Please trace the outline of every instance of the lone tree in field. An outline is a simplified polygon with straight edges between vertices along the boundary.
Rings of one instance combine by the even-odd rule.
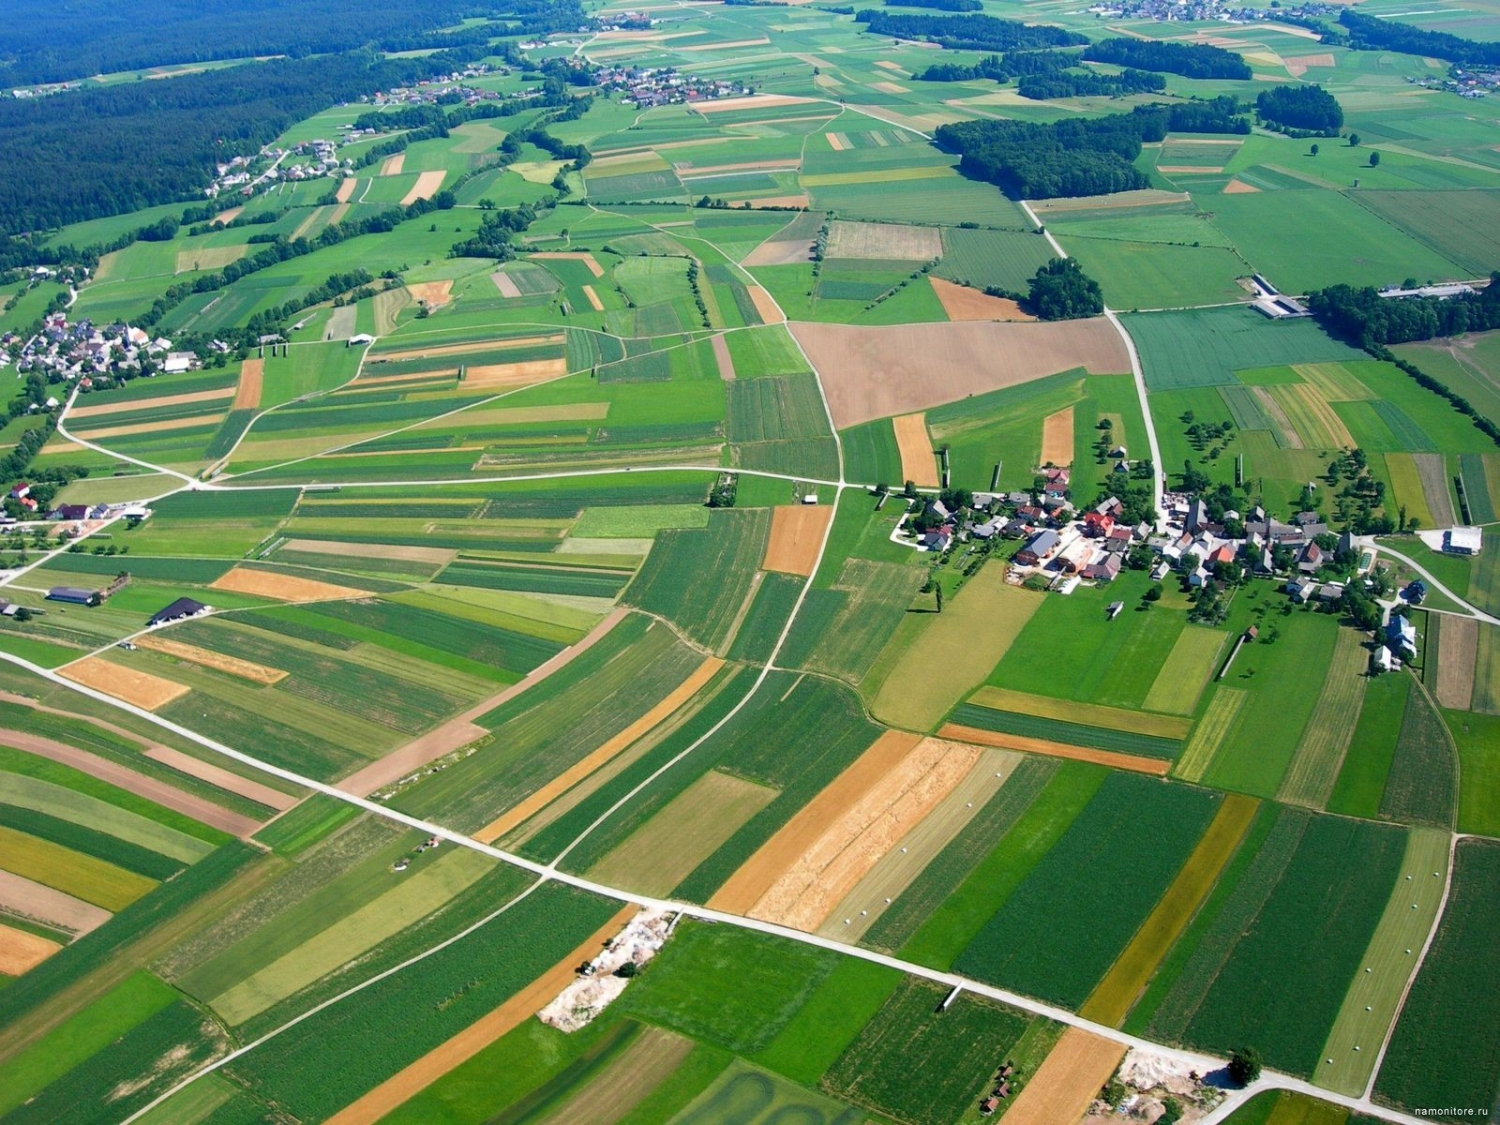
[[[1348,140],[1349,147],[1357,147],[1360,142],[1360,136],[1356,133],[1350,133]]]
[[[1377,151],[1371,151],[1369,158],[1369,167],[1377,167],[1380,162],[1380,153]]]
[[[1318,144],[1315,143],[1310,146],[1310,156],[1316,157],[1319,153],[1320,149]]]
[[[1257,1080],[1262,1071],[1262,1061],[1258,1051],[1252,1047],[1242,1047],[1231,1052],[1227,1068],[1230,1079],[1240,1086],[1246,1086]]]

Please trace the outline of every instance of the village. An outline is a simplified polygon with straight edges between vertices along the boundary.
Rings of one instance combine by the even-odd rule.
[[[100,326],[85,318],[70,322],[65,312],[55,312],[44,317],[41,331],[27,340],[12,332],[0,337],[0,348],[5,352],[5,365],[14,361],[18,374],[41,373],[49,383],[76,382],[82,390],[101,389],[143,374],[179,374],[203,365],[197,352],[174,350],[171,340],[122,323]],[[212,341],[208,347],[213,354],[227,354],[231,349],[227,343]],[[33,409],[55,409],[60,403],[55,396],[40,404],[33,403]]]

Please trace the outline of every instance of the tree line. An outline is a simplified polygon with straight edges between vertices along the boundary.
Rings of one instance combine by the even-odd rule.
[[[911,7],[936,10],[955,13],[977,12],[982,10],[982,3],[978,0],[884,0],[887,6]]]
[[[1335,98],[1319,85],[1281,86],[1261,92],[1256,98],[1256,109],[1265,125],[1301,135],[1337,136],[1343,124],[1343,111]]]
[[[1019,21],[978,14],[947,16],[918,15],[866,9],[855,14],[855,21],[865,24],[871,34],[916,40],[929,40],[946,48],[1002,51],[1084,45],[1089,41],[1084,36],[1055,27],[1032,25]]]
[[[1359,50],[1386,50],[1418,56],[1438,58],[1455,64],[1500,66],[1500,42],[1479,42],[1448,33],[1426,30],[1392,20],[1370,17],[1351,9],[1344,9],[1339,15],[1339,23],[1347,34],[1347,45]]]
[[[1252,76],[1251,68],[1238,53],[1205,44],[1189,44],[1152,40],[1140,40],[1120,37],[1101,40],[1086,48],[1082,56],[1085,60],[1172,74],[1197,79],[1249,80]]]

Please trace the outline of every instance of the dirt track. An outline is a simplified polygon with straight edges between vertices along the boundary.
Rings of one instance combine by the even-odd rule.
[[[816,563],[825,531],[833,516],[833,507],[822,505],[783,505],[773,508],[771,530],[762,564],[764,570],[803,576],[810,575]]]
[[[1001,732],[994,732],[948,722],[938,732],[940,737],[984,746],[1094,763],[1124,770],[1164,777],[1172,766],[1170,761],[1076,746]]]
[[[1126,372],[1131,369],[1123,341],[1106,319],[1097,318],[1064,322],[1013,323],[971,322],[870,327],[794,322],[788,325],[820,373],[836,425],[840,429],[887,416],[916,412],[970,395],[1017,385],[1080,366],[1098,375]]]
[[[903,480],[910,480],[920,487],[940,487],[940,482],[935,453],[925,423],[925,412],[898,416],[892,420],[896,440],[901,460]]]
[[[372,1125],[407,1100],[472,1057],[540,1010],[576,978],[576,966],[598,954],[603,943],[619,932],[636,912],[635,906],[626,906],[567,956],[503,1004],[370,1091],[354,1103],[328,1119],[328,1125]]]

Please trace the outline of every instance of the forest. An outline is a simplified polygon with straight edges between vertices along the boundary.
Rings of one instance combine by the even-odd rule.
[[[982,15],[937,16],[898,14],[866,9],[856,13],[855,20],[868,26],[867,30],[876,35],[910,39],[925,39],[947,48],[997,51],[1083,45],[1089,41],[1083,36],[1054,27],[1030,25],[1023,22]]]
[[[343,52],[370,45],[388,51],[467,45],[473,34],[431,39],[430,32],[454,25],[468,15],[509,21],[506,27],[477,29],[485,35],[524,34],[577,26],[579,12],[574,0],[407,0],[373,6],[354,0],[218,0],[210,5],[191,0],[141,0],[124,5],[116,0],[76,0],[60,5],[48,0],[8,0],[4,41],[0,46],[0,86],[59,82],[148,67],[278,54],[295,57]]]
[[[1109,38],[1090,45],[1083,53],[1084,60],[1173,74],[1196,79],[1249,80],[1252,76],[1251,68],[1239,54],[1206,44],[1187,44],[1141,39]]]
[[[1483,290],[1446,299],[1424,297],[1384,298],[1373,288],[1338,285],[1310,293],[1307,299],[1307,306],[1326,329],[1362,345],[1403,343],[1500,328],[1500,273],[1491,274],[1490,285]]]
[[[1336,99],[1318,85],[1297,86],[1280,86],[1257,95],[1256,108],[1263,121],[1271,126],[1336,137],[1343,123],[1343,112]]]
[[[1348,8],[1340,13],[1339,22],[1348,33],[1350,46],[1363,50],[1386,50],[1425,57],[1433,57],[1452,63],[1471,65],[1500,65],[1500,43],[1478,42],[1448,33],[1426,30],[1392,20],[1369,17]]]
[[[1091,71],[1059,71],[1048,74],[1025,75],[1019,80],[1017,89],[1020,96],[1033,100],[1048,100],[1072,97],[1115,97],[1136,93],[1158,93],[1165,90],[1165,79],[1161,74],[1129,68],[1116,75],[1095,73]]]
[[[958,13],[982,11],[982,5],[979,0],[885,0],[887,6],[913,7]]]

